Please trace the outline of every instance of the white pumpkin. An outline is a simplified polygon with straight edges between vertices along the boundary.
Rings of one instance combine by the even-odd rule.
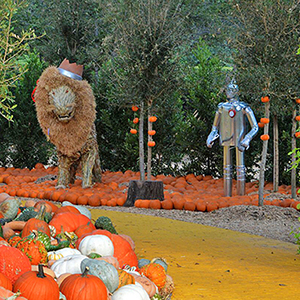
[[[86,216],[90,219],[91,219],[91,213],[86,207],[79,205],[75,205],[70,202],[66,201],[63,201],[62,204],[62,206],[72,206],[79,210],[80,213]]]
[[[63,257],[65,257],[71,255],[77,254],[81,254],[81,252],[79,250],[70,248],[66,247],[68,248],[64,248],[54,251],[52,251],[48,252],[48,260],[57,260]]]
[[[102,256],[113,256],[114,252],[114,247],[112,242],[107,236],[103,235],[89,235],[82,239],[79,246],[79,250],[83,255],[87,255],[87,256],[91,253],[96,253]]]
[[[131,284],[120,287],[114,294],[113,294],[111,299],[114,300],[150,300],[150,298],[145,290],[139,285]]]
[[[85,255],[79,254],[74,254],[64,257],[63,257],[54,262],[55,263],[51,266],[51,270],[53,270],[55,274],[56,278],[65,273],[77,274],[81,274],[81,270],[80,266],[82,261],[83,260],[87,258]]]

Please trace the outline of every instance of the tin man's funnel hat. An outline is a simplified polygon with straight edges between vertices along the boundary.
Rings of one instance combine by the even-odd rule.
[[[83,69],[83,65],[78,65],[75,63],[71,63],[65,58],[58,68],[59,72],[63,75],[73,79],[76,80],[82,80]]]

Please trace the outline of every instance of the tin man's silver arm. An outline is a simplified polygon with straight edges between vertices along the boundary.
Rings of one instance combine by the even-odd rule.
[[[238,148],[239,148],[240,151],[244,151],[244,150],[249,148],[249,145],[251,141],[257,133],[258,131],[258,125],[254,114],[251,108],[249,106],[245,108],[245,110],[246,114],[251,127],[251,129],[246,135],[241,142]]]
[[[207,142],[207,147],[211,148],[213,145],[215,140],[218,139],[219,135],[218,130],[220,119],[220,114],[219,110],[218,110],[215,115],[214,121],[213,124],[212,129],[207,139],[206,144]]]

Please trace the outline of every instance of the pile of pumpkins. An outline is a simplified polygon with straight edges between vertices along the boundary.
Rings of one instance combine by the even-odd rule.
[[[135,244],[129,235],[118,234],[110,219],[104,216],[99,217],[96,221],[92,221],[90,212],[85,206],[75,205],[65,201],[60,208],[49,201],[43,200],[39,201],[27,200],[22,207],[21,199],[0,192],[0,299],[22,299],[33,300],[37,299],[58,300],[62,299],[71,300],[88,300],[92,299],[101,300],[145,300],[170,299],[174,286],[172,278],[167,274],[167,264],[162,258],[149,259],[138,259],[135,253]]]

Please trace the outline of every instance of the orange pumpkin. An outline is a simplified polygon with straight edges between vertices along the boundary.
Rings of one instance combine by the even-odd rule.
[[[55,227],[56,231],[56,235],[60,233],[63,227],[64,231],[70,232],[74,232],[80,225],[88,224],[91,220],[86,216],[79,213],[65,212],[63,213],[55,214],[55,215],[49,223],[49,225],[51,225]]]
[[[151,280],[159,289],[163,288],[166,282],[166,273],[164,267],[157,263],[149,263],[141,268],[139,273],[145,276]]]
[[[295,119],[296,121],[300,121],[300,116],[299,115],[295,117]]]
[[[300,132],[296,132],[295,135],[296,138],[299,138],[300,136]]]
[[[298,98],[295,100],[297,104],[300,104],[300,98]]]
[[[94,299],[96,294],[98,300],[107,300],[107,289],[105,285],[101,279],[96,276],[87,274],[87,270],[82,274],[73,274],[64,279],[60,286],[60,291],[65,295],[68,300],[87,299]]]
[[[5,275],[6,274],[0,273],[0,286],[6,288],[4,289],[12,290],[12,284],[11,280]]]
[[[30,218],[26,223],[22,231],[22,232],[21,236],[24,237],[28,236],[32,231],[33,230],[40,231],[46,233],[50,238],[50,229],[48,224],[44,221],[33,218]]]
[[[131,110],[135,112],[138,111],[138,107],[134,105],[133,105],[131,109],[133,109]]]
[[[259,128],[263,128],[265,124],[260,122],[258,122],[258,126]]]
[[[96,230],[96,228],[92,222],[87,222],[89,223],[81,225],[75,230],[75,235],[76,233],[77,237],[81,237],[83,234],[93,232],[91,231]]]
[[[138,267],[138,259],[129,242],[127,241],[122,237],[116,234],[112,234],[110,238],[113,244],[114,248],[114,252],[113,256],[117,258],[119,262],[120,267],[122,268],[127,265],[131,267]]]
[[[134,118],[133,121],[134,124],[137,124],[139,122],[139,118]]]
[[[39,265],[39,272],[33,271],[29,271],[23,274],[18,278],[13,287],[14,292],[20,291],[25,298],[32,299],[42,299],[55,300],[59,299],[59,289],[57,284],[55,280],[48,274],[44,274],[42,265]]]

